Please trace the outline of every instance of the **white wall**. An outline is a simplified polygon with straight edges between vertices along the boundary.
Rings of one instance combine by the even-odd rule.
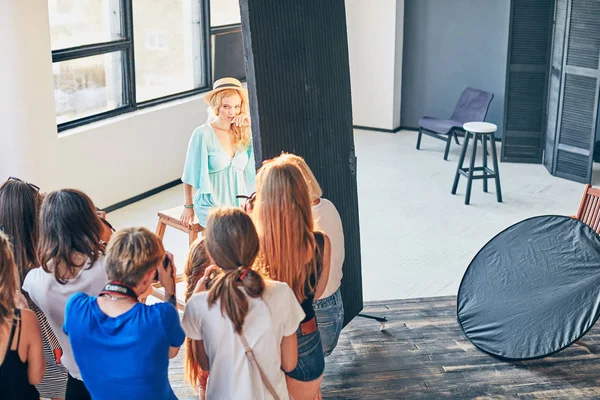
[[[0,52],[10,63],[0,63],[0,76],[4,77],[0,100],[0,181],[9,176],[17,176],[37,184],[45,190],[67,187],[77,188],[87,193],[99,207],[105,207],[132,197],[177,179],[181,176],[188,140],[193,129],[207,120],[206,106],[199,96],[169,103],[87,125],[57,135],[53,91],[53,82],[47,0],[4,0],[0,17],[0,34],[4,39],[0,45]]]
[[[158,187],[181,177],[188,141],[193,129],[207,120],[206,105],[198,96],[191,98],[157,106],[67,131],[68,135],[61,135],[57,140],[57,173],[60,178],[58,187],[73,187],[81,189],[91,196],[99,207],[106,207]]]
[[[50,38],[47,0],[4,0],[0,17],[0,34],[4,39],[0,45],[0,52],[10,63],[0,63],[0,76],[4,77],[0,100],[0,181],[13,174],[39,185],[45,190],[67,187],[77,188],[89,194],[99,207],[106,207],[178,179],[181,175],[188,139],[193,129],[206,121],[206,106],[199,96],[170,103],[90,124],[57,135],[54,104]],[[353,96],[354,124],[389,129],[397,127],[401,73],[401,43],[403,0],[346,0],[350,62]]]
[[[43,0],[32,0],[24,2],[20,0],[3,0],[0,9],[0,29],[2,62],[0,62],[0,75],[2,79],[2,86],[0,92],[0,181],[11,175],[48,187],[53,187],[56,176],[56,129],[54,105],[48,16],[47,2]]]
[[[395,63],[394,90],[393,123],[394,128],[401,126],[401,108],[402,86],[403,49],[404,34],[404,0],[397,0],[396,5],[396,22],[395,45]]]
[[[393,129],[399,127],[400,113],[401,78],[402,66],[402,41],[404,6],[404,0],[346,0],[346,11],[352,92],[354,125],[386,129]]]

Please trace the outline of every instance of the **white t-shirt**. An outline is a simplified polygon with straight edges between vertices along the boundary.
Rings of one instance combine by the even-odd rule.
[[[314,228],[323,232],[329,237],[331,245],[331,260],[329,278],[326,288],[320,299],[328,297],[334,294],[340,286],[343,274],[342,269],[345,257],[344,234],[340,216],[336,208],[331,201],[321,197],[319,204],[312,206],[312,211],[314,224]]]
[[[208,380],[206,398],[211,399],[269,399],[273,398],[262,381],[258,369],[248,360],[240,337],[235,333],[233,324],[227,316],[222,314],[219,300],[209,309],[207,300],[208,291],[192,296],[186,306],[182,321],[182,326],[187,336],[194,340],[202,340],[210,363],[210,375]],[[248,298],[249,310],[244,322],[243,332],[255,356],[257,362],[282,400],[289,399],[284,373],[281,369],[281,352],[280,348],[283,337],[294,334],[305,315],[293,292],[286,283],[265,280],[265,290],[261,298]]]
[[[30,270],[23,283],[23,288],[46,317],[60,344],[63,352],[61,362],[73,377],[82,380],[79,369],[74,359],[68,337],[63,331],[66,304],[69,297],[76,292],[82,292],[91,296],[96,296],[102,291],[108,280],[105,267],[104,256],[100,256],[90,269],[90,260],[87,261],[84,267],[80,269],[78,275],[64,284],[59,283],[55,278],[53,273],[47,273],[41,267]]]

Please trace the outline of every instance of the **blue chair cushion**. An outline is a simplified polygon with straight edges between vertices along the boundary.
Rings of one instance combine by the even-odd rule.
[[[419,120],[418,125],[421,128],[440,134],[445,135],[450,133],[453,128],[458,128],[462,130],[463,123],[458,121],[450,120],[446,120],[429,117],[424,117]]]

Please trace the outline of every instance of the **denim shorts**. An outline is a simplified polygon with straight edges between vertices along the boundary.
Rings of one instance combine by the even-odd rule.
[[[323,374],[325,366],[324,357],[319,331],[318,329],[314,332],[307,335],[302,335],[301,328],[299,327],[296,333],[298,344],[298,360],[296,368],[292,371],[285,374],[288,376],[299,381],[305,382],[309,382],[318,378]]]
[[[338,289],[335,293],[326,298],[314,301],[313,306],[317,320],[318,328],[320,332],[324,355],[325,357],[329,356],[337,344],[343,326],[344,318],[344,310],[340,290]]]

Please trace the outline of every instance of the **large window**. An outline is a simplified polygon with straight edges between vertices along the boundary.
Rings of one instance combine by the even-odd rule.
[[[239,2],[239,0],[212,0],[210,6],[211,41],[212,75],[214,79],[218,79],[222,77],[234,77],[244,81],[246,76],[245,71]]]
[[[209,88],[212,78],[209,37],[210,27],[207,0],[48,0],[49,10],[57,123],[59,131],[147,106],[199,93]]]

